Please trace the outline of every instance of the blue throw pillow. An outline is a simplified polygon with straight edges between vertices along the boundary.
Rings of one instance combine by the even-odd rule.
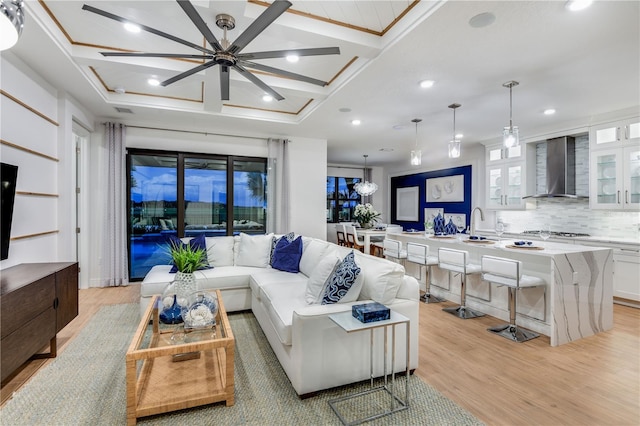
[[[273,255],[275,248],[277,244],[280,240],[284,239],[289,242],[293,242],[296,238],[294,232],[290,232],[278,238],[274,237],[272,237],[271,251],[270,252],[269,263],[273,268]]]
[[[290,243],[286,238],[281,238],[276,245],[274,250],[272,266],[273,268],[287,272],[295,273],[299,272],[299,265],[303,250],[303,245],[301,235]]]
[[[331,276],[329,277],[327,286],[321,304],[332,304],[337,303],[345,296],[356,280],[361,270],[356,263],[355,260],[353,251],[345,257],[343,261],[339,263]]]
[[[201,234],[196,237],[191,238],[188,244],[183,243],[181,239],[174,235],[170,235],[168,239],[169,244],[174,247],[186,246],[190,246],[194,250],[204,250],[203,255],[208,264],[198,269],[210,269],[211,267],[208,263],[206,241],[205,234]],[[172,268],[169,273],[177,273],[177,268],[175,264],[173,264]]]

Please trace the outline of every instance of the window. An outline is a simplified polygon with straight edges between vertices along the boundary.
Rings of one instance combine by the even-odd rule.
[[[154,265],[170,263],[169,258],[164,247],[169,236],[192,237],[203,234],[209,237],[232,235],[240,233],[262,234],[266,233],[266,159],[140,150],[131,149],[128,153],[129,190],[129,272],[131,280],[142,279]]]
[[[361,178],[341,177],[337,177],[327,176],[327,222],[332,223],[352,221],[353,212],[356,205],[361,202],[361,197],[354,189],[355,184],[361,181]]]

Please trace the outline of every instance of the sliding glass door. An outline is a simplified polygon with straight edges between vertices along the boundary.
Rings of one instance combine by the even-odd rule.
[[[130,149],[128,155],[129,179],[129,242],[130,280],[141,280],[154,265],[170,263],[165,247],[168,236],[191,237],[203,234],[209,237],[232,235],[240,233],[260,234],[266,232],[266,159],[140,150]]]

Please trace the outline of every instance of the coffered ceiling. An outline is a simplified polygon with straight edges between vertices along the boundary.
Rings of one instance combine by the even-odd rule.
[[[132,124],[248,135],[295,136],[328,139],[330,163],[359,163],[366,152],[372,165],[408,161],[408,152],[415,145],[416,133],[412,118],[423,118],[418,129],[419,146],[430,155],[424,162],[444,159],[446,144],[452,133],[452,112],[447,106],[455,102],[462,104],[456,113],[457,130],[464,134],[463,147],[498,137],[509,118],[509,92],[501,84],[512,79],[520,82],[513,92],[513,117],[524,138],[556,128],[566,128],[607,112],[632,109],[640,106],[640,3],[635,1],[602,1],[581,12],[570,13],[561,1],[296,1],[242,51],[250,52],[339,46],[340,55],[302,57],[294,64],[283,58],[254,61],[328,82],[324,87],[256,70],[255,75],[284,96],[285,100],[264,102],[264,91],[239,74],[232,71],[229,100],[221,101],[219,71],[216,66],[164,87],[147,85],[150,76],[164,81],[201,63],[193,59],[103,57],[100,53],[118,51],[193,54],[200,52],[145,31],[135,34],[125,31],[121,23],[81,9],[84,3],[208,48],[204,38],[176,1],[27,1],[27,21],[20,42],[10,50],[58,89],[69,93],[99,117]],[[219,41],[224,32],[215,25],[215,16],[223,12],[235,17],[236,27],[227,34],[232,43],[270,4],[259,0],[215,1],[194,0],[193,5]],[[476,27],[473,18],[488,12],[495,18],[488,26]],[[431,89],[421,89],[417,84],[425,78],[436,81]],[[541,114],[547,107],[558,110],[552,117]],[[355,118],[363,122],[359,127],[350,124]]]

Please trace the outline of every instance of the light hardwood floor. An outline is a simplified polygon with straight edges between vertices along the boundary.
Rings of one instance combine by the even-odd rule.
[[[549,339],[543,336],[528,342],[518,344],[488,333],[485,329],[502,321],[490,317],[462,320],[443,312],[442,307],[454,305],[448,302],[437,304],[420,304],[420,366],[416,374],[449,398],[455,401],[488,425],[640,425],[640,310],[614,304],[614,330],[555,348],[549,347]],[[63,352],[67,344],[84,326],[102,304],[137,303],[139,299],[139,285],[132,285],[128,287],[80,290],[80,315],[61,331],[58,338],[59,352]],[[48,361],[32,361],[9,382],[2,384],[1,395],[3,403]]]

